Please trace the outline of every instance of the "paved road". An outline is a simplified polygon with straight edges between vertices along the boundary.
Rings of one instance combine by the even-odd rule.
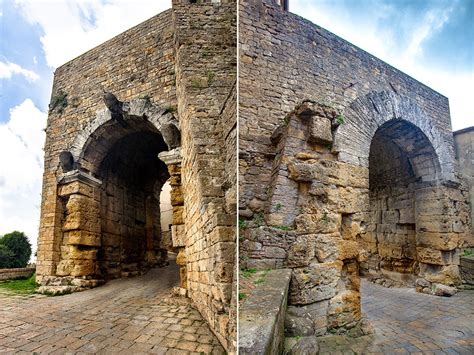
[[[209,353],[222,354],[224,350],[199,313],[186,301],[170,301],[169,296],[170,289],[178,283],[178,269],[172,261],[170,266],[151,270],[146,275],[128,279],[114,280],[100,287],[86,291],[58,297],[49,297],[41,296],[33,298],[10,297],[0,296],[0,353],[50,353],[54,354],[75,353],[130,354],[150,353],[167,354]]]
[[[362,280],[362,307],[363,313],[370,321],[376,330],[374,335],[354,339],[337,336],[330,336],[320,339],[320,354],[365,354],[369,353],[392,354],[474,354],[474,291],[463,291],[450,298],[440,297],[417,293],[414,289],[404,288],[387,288]]]

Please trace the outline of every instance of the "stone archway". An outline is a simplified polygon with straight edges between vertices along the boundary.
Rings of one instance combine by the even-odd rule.
[[[437,187],[441,173],[440,165],[436,152],[426,136],[417,126],[405,120],[393,119],[382,124],[375,133],[370,146],[369,163],[369,175],[370,213],[366,232],[358,238],[359,243],[369,254],[368,260],[361,264],[361,271],[377,277],[381,276],[389,279],[388,284],[395,282],[414,285],[416,276],[420,270],[420,262],[431,263],[434,251],[427,248],[428,239],[425,235],[429,229],[423,223],[429,210],[426,205],[431,203],[417,197],[422,189],[428,187]],[[453,251],[443,249],[444,260],[453,262]],[[450,243],[450,247],[456,248],[456,243]],[[378,282],[385,283],[381,278]]]
[[[271,140],[275,148],[271,179],[262,219],[258,215],[248,222],[252,230],[246,233],[250,237],[242,247],[251,249],[250,256],[254,258],[247,265],[271,265],[293,269],[288,298],[287,328],[290,336],[305,335],[298,325],[305,324],[304,332],[323,334],[328,331],[343,332],[361,325],[360,288],[360,271],[382,273],[403,280],[405,276],[420,291],[439,295],[456,291],[451,287],[460,281],[458,270],[458,246],[467,221],[464,210],[467,206],[456,179],[454,159],[449,142],[417,105],[404,97],[388,92],[368,94],[356,100],[344,110],[309,100],[303,102],[285,117],[283,124],[274,131]]]
[[[97,117],[77,136],[70,150],[62,153],[62,164],[63,174],[58,179],[58,209],[61,216],[59,237],[57,243],[60,253],[56,267],[51,275],[41,275],[41,283],[46,286],[65,286],[67,291],[96,286],[105,279],[138,274],[155,265],[165,264],[167,257],[167,247],[172,244],[179,249],[185,245],[163,240],[161,234],[159,197],[163,185],[170,177],[173,197],[173,240],[183,239],[177,234],[183,230],[178,227],[184,223],[181,216],[183,201],[180,185],[180,136],[176,120],[171,113],[145,100],[138,99],[130,102],[123,102],[120,114],[105,109],[97,112]],[[185,280],[186,271],[182,269],[181,273]]]
[[[369,254],[368,260],[361,262],[361,271],[383,276],[401,283],[416,284],[418,290],[427,293],[442,294],[445,286],[454,286],[460,282],[458,269],[460,244],[467,224],[463,214],[467,207],[456,172],[453,147],[448,137],[444,137],[435,124],[414,102],[391,91],[370,93],[355,100],[345,111],[346,122],[338,127],[334,135],[334,151],[339,155],[337,160],[369,168],[369,212],[367,218],[361,218],[360,225],[364,226],[357,235],[359,246]]]

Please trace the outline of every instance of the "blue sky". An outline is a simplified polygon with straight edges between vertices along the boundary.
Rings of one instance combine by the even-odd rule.
[[[425,84],[449,98],[453,129],[457,130],[474,125],[474,109],[470,103],[474,96],[472,89],[474,82],[474,0],[321,0],[290,0],[290,11],[304,17],[374,55]]]
[[[121,32],[170,7],[171,0],[0,0],[0,235],[15,229],[25,231],[35,245],[37,236],[43,163],[44,128],[46,124],[47,108],[50,99],[53,73],[55,68]],[[406,0],[336,0],[290,0],[290,10],[301,15],[357,45],[449,97],[454,130],[474,125],[474,114],[471,103],[474,67],[474,0],[426,1]]]

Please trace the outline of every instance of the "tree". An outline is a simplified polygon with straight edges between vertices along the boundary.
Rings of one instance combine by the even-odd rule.
[[[14,255],[12,251],[9,248],[2,244],[0,244],[0,268],[11,268],[13,264],[14,260]]]
[[[0,248],[3,249],[3,256],[0,256],[0,264],[4,258],[6,266],[2,267],[19,268],[26,267],[31,256],[32,251],[30,242],[26,236],[23,232],[14,231],[14,232],[7,234],[0,238]],[[13,257],[9,256],[13,254]]]

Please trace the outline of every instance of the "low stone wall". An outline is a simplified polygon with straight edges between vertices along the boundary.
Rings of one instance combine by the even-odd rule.
[[[265,277],[264,282],[257,288],[252,293],[240,309],[239,322],[239,354],[280,354],[283,348],[284,336],[284,322],[285,318],[289,285],[292,271],[288,269],[271,270]]]
[[[0,269],[0,281],[10,280],[14,279],[27,278],[31,277],[35,272],[36,268],[32,267],[34,268],[18,268]]]

